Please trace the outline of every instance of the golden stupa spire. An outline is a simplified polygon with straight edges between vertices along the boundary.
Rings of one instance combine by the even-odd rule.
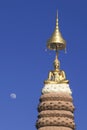
[[[51,37],[47,42],[47,48],[51,50],[62,50],[66,48],[66,43],[61,34],[59,30],[58,21],[58,12],[57,10],[56,24],[55,30],[54,31]]]
[[[51,50],[55,50],[56,52],[56,56],[53,64],[54,66],[54,70],[50,71],[48,75],[48,79],[43,82],[46,84],[58,84],[63,83],[68,84],[69,82],[70,81],[66,80],[66,76],[64,71],[62,70],[60,70],[60,61],[58,59],[58,51],[61,50],[65,49],[66,47],[66,43],[61,34],[59,30],[58,21],[58,12],[57,10],[56,25],[55,29],[51,37],[48,41],[47,43],[47,47]]]

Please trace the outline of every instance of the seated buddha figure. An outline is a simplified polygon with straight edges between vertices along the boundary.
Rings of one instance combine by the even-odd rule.
[[[56,59],[55,58],[53,65],[54,63],[54,70],[49,72],[48,79],[44,82],[47,83],[68,83],[70,81],[66,80],[65,72],[62,70],[60,70],[60,61],[59,63],[57,56]]]

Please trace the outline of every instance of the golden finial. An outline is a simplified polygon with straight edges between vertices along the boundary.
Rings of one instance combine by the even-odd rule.
[[[56,27],[52,36],[48,41],[47,43],[47,47],[51,50],[55,50],[56,52],[56,56],[53,64],[54,66],[54,70],[50,71],[48,75],[48,79],[43,82],[46,84],[64,84],[64,83],[68,84],[69,82],[66,78],[65,72],[62,70],[60,70],[60,63],[58,59],[58,50],[62,50],[66,48],[66,43],[61,34],[59,30],[58,21],[58,10],[57,12],[56,23]]]
[[[66,43],[61,34],[59,30],[58,21],[58,10],[57,12],[56,23],[56,27],[51,37],[48,41],[47,43],[47,47],[51,50],[62,50],[66,48]]]

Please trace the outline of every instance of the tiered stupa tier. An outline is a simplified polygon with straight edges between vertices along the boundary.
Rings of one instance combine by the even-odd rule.
[[[72,93],[69,86],[69,82],[66,78],[65,72],[62,70],[60,70],[60,63],[58,59],[58,50],[60,50],[65,49],[66,45],[65,40],[63,39],[61,34],[59,30],[58,23],[58,16],[57,14],[56,24],[56,28],[52,36],[48,41],[47,43],[47,47],[52,50],[56,50],[56,57],[54,61],[54,70],[50,71],[48,77],[48,79],[44,81],[44,86],[42,90],[42,94],[40,98],[40,102],[38,108],[38,113],[39,111],[38,118],[38,119],[36,123],[36,126],[38,130],[73,130],[75,129],[74,116],[73,111],[74,113],[74,108],[72,96]]]

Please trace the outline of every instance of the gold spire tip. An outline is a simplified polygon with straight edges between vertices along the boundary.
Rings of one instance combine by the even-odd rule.
[[[66,43],[62,36],[60,30],[59,32],[58,19],[58,9],[57,11],[56,22],[56,26],[54,31],[50,39],[48,40],[47,44],[47,48],[49,48],[51,50],[62,50],[66,48]]]
[[[56,29],[58,29],[58,9],[57,11],[56,22]]]
[[[57,19],[58,17],[58,8],[57,10]]]

